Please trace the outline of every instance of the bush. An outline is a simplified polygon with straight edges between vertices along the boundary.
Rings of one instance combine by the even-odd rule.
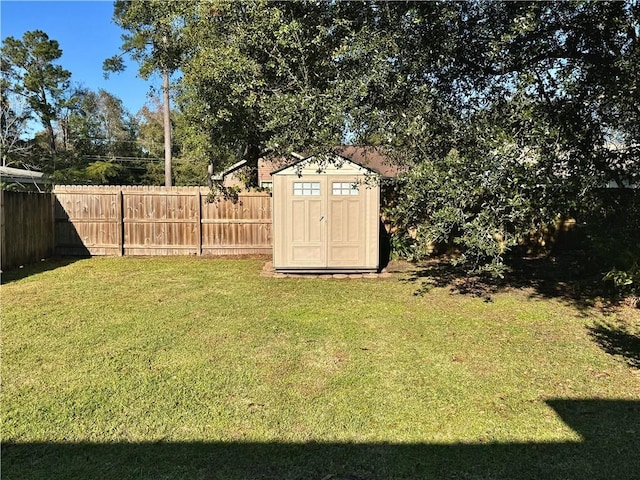
[[[640,298],[640,262],[636,261],[629,270],[621,270],[614,268],[605,274],[604,279],[606,281],[612,282],[616,290],[617,294],[624,298],[628,298],[632,299],[636,307],[640,307],[639,296]]]

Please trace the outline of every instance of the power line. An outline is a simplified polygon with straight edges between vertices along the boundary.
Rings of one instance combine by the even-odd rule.
[[[134,140],[128,139],[112,139],[104,137],[100,137],[82,136],[81,139],[94,140],[104,140],[108,143],[133,143],[137,144],[144,143],[150,143],[155,146],[156,145],[162,146],[165,144],[162,142],[158,142],[154,141],[146,142],[143,140],[138,139]],[[181,144],[172,142],[172,146],[181,146]]]
[[[83,155],[82,158],[89,160],[103,160],[123,162],[130,161],[130,162],[139,161],[164,161],[164,158],[152,157],[147,157],[111,156],[89,155]]]

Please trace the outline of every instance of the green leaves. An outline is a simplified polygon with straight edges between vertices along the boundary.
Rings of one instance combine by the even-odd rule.
[[[110,72],[121,72],[125,70],[125,66],[124,61],[122,57],[118,55],[119,56],[114,56],[104,60],[103,65],[103,69],[105,78],[108,78]]]
[[[177,99],[181,112],[182,140],[192,158],[213,163],[217,171],[241,157],[255,163],[260,155],[285,155],[295,150],[323,151],[345,142],[382,145],[391,158],[411,167],[407,175],[394,186],[396,195],[385,212],[397,228],[393,244],[415,258],[430,253],[435,243],[449,249],[471,270],[502,274],[506,255],[533,232],[559,216],[587,210],[589,195],[612,180],[625,185],[639,179],[640,112],[638,102],[640,12],[636,2],[561,2],[557,3],[465,2],[159,2],[116,2],[116,21],[130,33],[122,47],[131,49],[146,73],[167,66],[181,70]],[[115,58],[110,67],[120,68]]]
[[[190,23],[186,26],[185,43],[187,54],[182,65],[183,76],[177,100],[187,119],[194,126],[193,134],[200,139],[207,139],[208,149],[213,154],[216,146],[226,145],[254,164],[264,151],[289,154],[292,150],[305,149],[319,145],[332,146],[340,143],[345,124],[345,97],[337,93],[335,64],[331,56],[340,40],[336,35],[335,23],[342,19],[329,16],[333,7],[327,4],[261,2],[223,3],[215,16],[206,15],[206,4],[194,5]],[[230,158],[212,156],[211,160],[219,170]]]
[[[26,32],[21,40],[9,37],[4,40],[0,53],[0,59],[2,66],[2,88],[25,98],[32,112],[40,121],[47,131],[49,148],[51,153],[55,153],[56,145],[53,125],[62,101],[62,94],[69,85],[69,79],[72,73],[53,63],[61,57],[62,52],[57,41],[51,40],[45,32],[38,30]]]
[[[85,171],[87,176],[91,179],[101,184],[108,184],[110,179],[117,176],[122,171],[123,167],[115,163],[107,161],[95,161],[88,165]]]
[[[455,262],[465,264],[471,272],[484,271],[501,276],[505,270],[503,264],[506,254],[532,231],[553,220],[553,216],[538,208],[536,204],[550,202],[536,183],[535,169],[541,158],[534,150],[518,148],[518,139],[510,136],[506,130],[485,123],[481,117],[476,117],[470,127],[459,126],[458,135],[459,148],[450,150],[444,157],[433,156],[423,160],[410,170],[399,185],[395,196],[397,200],[386,212],[392,224],[398,226],[398,235],[410,245],[416,259],[429,254],[436,245],[458,254]]]
[[[183,52],[182,43],[182,32],[185,22],[184,12],[194,3],[189,1],[181,2],[170,2],[154,0],[144,2],[119,0],[114,3],[114,21],[128,33],[123,36],[122,53],[130,54],[140,65],[139,73],[144,78],[148,78],[153,72],[167,70],[172,73],[180,67]],[[121,71],[123,64],[117,56],[106,60],[104,65],[105,71]]]

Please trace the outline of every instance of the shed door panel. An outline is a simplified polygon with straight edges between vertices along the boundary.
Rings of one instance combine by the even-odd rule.
[[[282,252],[283,263],[280,267],[320,269],[329,268],[360,268],[367,265],[367,246],[371,242],[369,221],[365,218],[367,214],[367,195],[363,188],[357,189],[354,185],[354,176],[346,176],[312,177],[308,176],[300,178],[288,178],[282,185],[284,203],[283,208],[284,213],[282,235],[286,240],[278,252]],[[377,223],[373,227],[377,232]]]
[[[336,196],[331,195],[329,199],[328,244],[328,266],[333,267],[358,266],[363,263],[364,233],[364,213],[362,197]]]
[[[323,213],[323,199],[322,195],[324,188],[323,181],[320,185],[320,194],[316,195],[316,190],[311,191],[307,187],[310,182],[305,182],[305,189],[298,191],[293,189],[289,192],[290,200],[286,217],[286,226],[285,231],[289,238],[289,245],[288,254],[290,267],[326,267],[326,231]],[[298,182],[293,182],[288,188],[295,186]]]

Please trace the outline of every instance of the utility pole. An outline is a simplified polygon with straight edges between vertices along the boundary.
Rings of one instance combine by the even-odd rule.
[[[167,68],[164,68],[162,73],[163,77],[163,112],[164,134],[164,147],[165,169],[165,186],[168,187],[172,186],[172,154],[171,150],[172,146],[171,137],[170,107],[169,84],[169,73]]]

